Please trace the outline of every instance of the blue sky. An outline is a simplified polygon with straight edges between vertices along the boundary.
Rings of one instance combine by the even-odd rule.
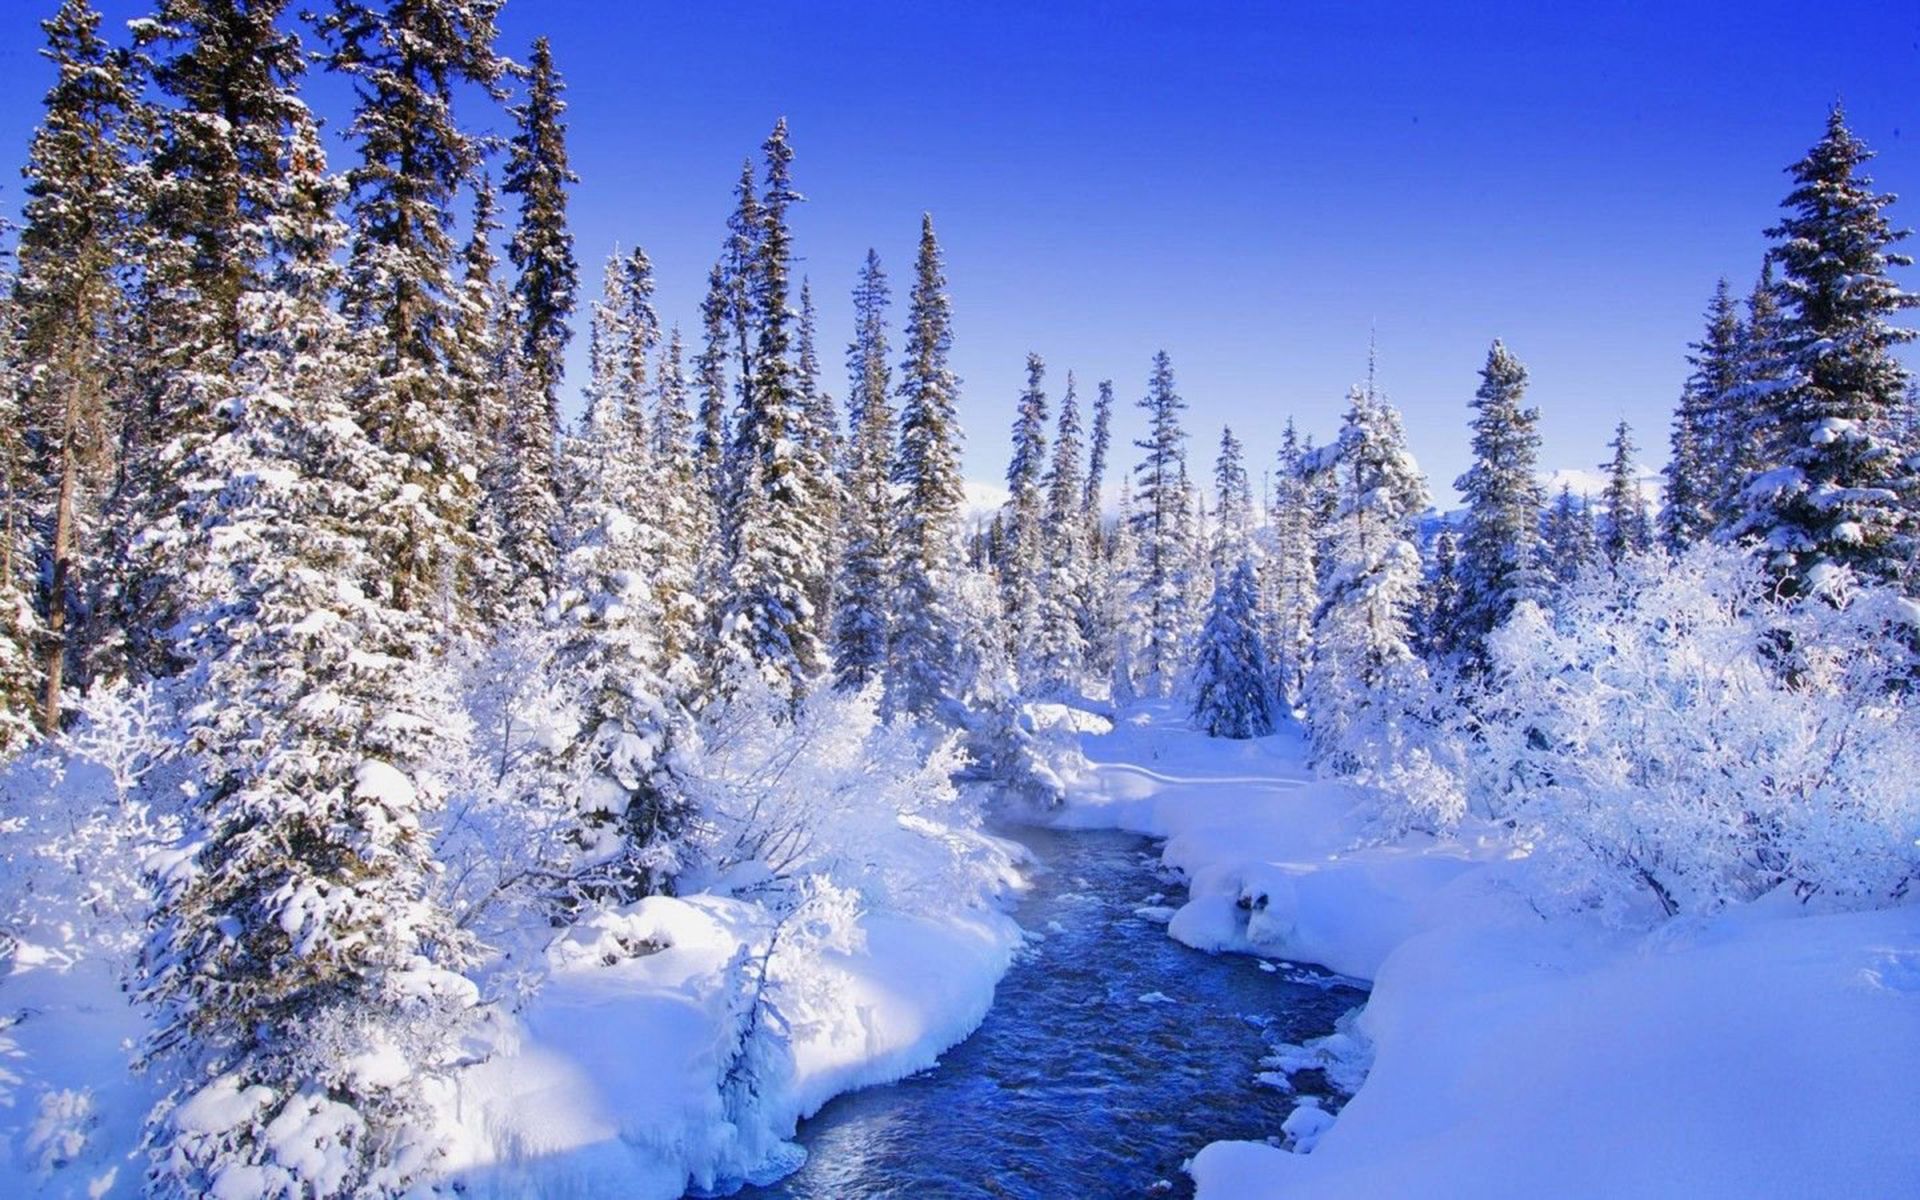
[[[740,162],[784,113],[797,149],[796,245],[819,302],[830,381],[839,395],[852,276],[868,245],[878,248],[904,299],[920,211],[932,210],[948,257],[971,476],[997,479],[1029,348],[1047,358],[1055,399],[1071,367],[1087,396],[1107,376],[1128,405],[1142,393],[1153,350],[1170,351],[1201,461],[1210,463],[1221,423],[1233,423],[1263,464],[1288,413],[1322,438],[1336,427],[1345,388],[1364,374],[1369,329],[1378,329],[1382,384],[1405,413],[1413,447],[1444,502],[1466,459],[1466,408],[1490,339],[1501,336],[1531,369],[1550,467],[1599,464],[1614,421],[1626,417],[1656,462],[1703,306],[1720,273],[1749,286],[1787,181],[1781,170],[1817,138],[1828,103],[1843,98],[1856,131],[1881,153],[1872,170],[1882,189],[1914,194],[1892,211],[1902,225],[1920,224],[1920,6],[1912,3],[1481,4],[1462,14],[1423,4],[868,3],[651,5],[583,0],[507,0],[502,47],[517,55],[545,32],[570,87],[575,229],[592,290],[612,242],[644,245],[658,266],[663,316],[692,328]],[[0,14],[0,153],[21,162],[46,82],[36,25],[53,0],[9,0]],[[313,101],[338,127],[346,123],[337,82],[314,81]],[[101,0],[115,25],[145,6]],[[505,131],[505,115],[469,109],[475,121]]]

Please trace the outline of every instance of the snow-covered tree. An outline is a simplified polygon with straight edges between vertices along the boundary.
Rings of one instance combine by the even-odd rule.
[[[1554,503],[1547,513],[1544,530],[1544,555],[1548,567],[1558,587],[1566,587],[1600,559],[1601,539],[1590,505],[1584,496],[1576,497],[1568,484],[1563,483]]]
[[[1258,590],[1252,561],[1244,556],[1215,585],[1207,619],[1200,636],[1192,679],[1192,718],[1209,736],[1235,738],[1260,737],[1272,733],[1276,723],[1270,675],[1258,630]]]
[[[1191,494],[1185,483],[1185,437],[1179,415],[1186,403],[1176,394],[1170,359],[1164,350],[1155,355],[1149,389],[1139,406],[1148,413],[1149,433],[1134,444],[1146,453],[1134,473],[1135,484],[1133,521],[1138,560],[1131,610],[1140,624],[1131,668],[1135,687],[1145,696],[1166,696],[1180,667],[1188,616],[1186,589],[1190,580]]]
[[[571,335],[569,320],[575,308],[578,273],[566,220],[567,186],[578,181],[568,164],[565,140],[563,85],[553,65],[549,43],[543,36],[534,42],[525,100],[511,109],[519,129],[510,142],[510,158],[502,191],[519,197],[519,217],[509,254],[519,273],[513,289],[521,319],[520,357],[527,376],[506,429],[507,467],[502,515],[503,550],[513,575],[511,591],[525,603],[542,604],[557,581],[559,507],[556,450],[560,426],[559,390],[564,370],[563,354]]]
[[[894,519],[891,485],[896,421],[890,398],[891,383],[886,326],[889,287],[877,253],[869,249],[854,290],[855,333],[846,355],[849,378],[849,439],[845,469],[845,497],[841,524],[843,548],[839,566],[834,633],[835,676],[840,687],[859,690],[881,675],[885,668],[891,613]]]
[[[1478,661],[1483,640],[1522,599],[1544,599],[1545,575],[1540,562],[1543,490],[1537,478],[1539,440],[1537,410],[1521,406],[1527,380],[1525,368],[1496,339],[1481,372],[1482,381],[1473,401],[1472,439],[1473,465],[1455,484],[1468,504],[1460,545],[1463,595],[1460,643],[1470,663]]]
[[[1305,707],[1317,759],[1342,773],[1366,773],[1388,767],[1404,749],[1412,694],[1426,674],[1411,647],[1411,622],[1422,583],[1422,564],[1414,540],[1414,520],[1429,502],[1426,483],[1406,446],[1400,414],[1378,396],[1355,387],[1338,440],[1317,453],[1318,467],[1336,480],[1339,504],[1326,540],[1329,563],[1314,624],[1314,657],[1305,683]]]
[[[1603,494],[1604,518],[1599,527],[1600,546],[1609,564],[1616,568],[1627,556],[1647,553],[1653,546],[1653,534],[1644,494],[1640,487],[1630,426],[1623,419],[1617,426],[1614,439],[1609,443],[1614,452],[1607,466],[1608,481]]]
[[[152,1194],[395,1194],[429,1170],[439,1149],[422,1119],[421,1079],[450,1064],[458,1038],[447,1024],[478,997],[456,970],[467,955],[466,938],[431,896],[433,866],[424,822],[442,797],[444,764],[459,759],[460,723],[426,646],[432,633],[421,615],[394,607],[373,539],[390,531],[404,471],[366,437],[345,402],[348,334],[331,304],[340,236],[317,130],[309,123],[295,129],[274,238],[279,266],[269,284],[242,297],[236,400],[184,470],[209,486],[195,489],[196,580],[180,581],[181,594],[206,601],[177,627],[184,656],[193,664],[186,721],[205,782],[192,855],[165,874],[142,992],[158,1009],[150,1056],[177,1064],[174,1089],[149,1116]]]
[[[801,428],[799,437],[806,493],[813,497],[817,510],[813,521],[823,540],[816,548],[818,564],[808,583],[816,636],[822,647],[831,644],[834,620],[834,581],[841,555],[841,513],[844,500],[841,472],[843,448],[836,405],[823,384],[816,346],[816,315],[808,281],[802,277],[795,352]]]
[[[1027,354],[1027,384],[1018,401],[1012,433],[1012,451],[1006,476],[1008,498],[1002,510],[1000,550],[993,563],[999,580],[1008,649],[1019,680],[1030,683],[1039,637],[1045,570],[1043,547],[1048,498],[1045,494],[1047,402],[1044,386],[1045,363],[1037,353]]]
[[[1891,227],[1884,213],[1894,197],[1876,193],[1860,169],[1872,156],[1834,107],[1821,141],[1789,170],[1796,185],[1783,203],[1789,214],[1768,233],[1778,240],[1771,253],[1782,269],[1783,320],[1775,349],[1779,374],[1766,402],[1768,433],[1761,470],[1748,484],[1735,535],[1755,542],[1784,588],[1791,592],[1820,589],[1834,568],[1845,567],[1870,580],[1907,579],[1913,560],[1920,479],[1910,448],[1902,448],[1892,425],[1905,402],[1908,375],[1893,351],[1920,334],[1888,323],[1895,313],[1920,304],[1920,296],[1899,289],[1888,270],[1912,262],[1891,248],[1907,235]]]
[[[1216,515],[1212,541],[1213,549],[1212,564],[1216,571],[1231,569],[1235,560],[1250,545],[1253,531],[1253,505],[1251,487],[1245,464],[1244,448],[1230,427],[1224,427],[1215,466]]]
[[[685,702],[701,687],[708,599],[701,582],[702,565],[717,532],[709,495],[701,483],[684,367],[682,337],[677,326],[670,333],[661,359],[653,414],[651,455],[642,490],[642,508],[637,515],[653,527],[649,567],[657,624],[658,661],[667,696]]]
[[[507,63],[494,49],[499,0],[420,0],[391,6],[364,0],[335,0],[317,23],[330,44],[327,66],[352,78],[359,105],[347,132],[357,145],[360,161],[349,173],[353,230],[345,293],[363,355],[350,383],[354,409],[377,445],[397,457],[411,486],[394,500],[399,509],[381,526],[394,534],[376,550],[389,563],[388,595],[402,610],[433,609],[460,621],[466,577],[475,553],[471,532],[484,451],[460,419],[450,368],[458,313],[451,275],[450,203],[481,162],[481,143],[455,120],[455,97],[468,86],[495,95]]]
[[[890,630],[886,682],[889,711],[925,715],[953,696],[959,684],[957,630],[949,593],[957,566],[959,517],[964,495],[959,463],[961,436],[955,411],[959,381],[947,363],[952,346],[951,307],[931,216],[924,215],[906,329],[906,356],[901,369],[900,440],[894,464],[895,512],[893,623]]]
[[[763,145],[766,161],[765,187],[753,209],[761,219],[750,280],[754,322],[753,377],[735,414],[723,524],[728,573],[718,628],[723,680],[734,664],[744,664],[790,694],[799,695],[824,665],[811,600],[826,569],[822,497],[809,490],[817,481],[808,473],[804,443],[808,416],[793,359],[789,281],[792,254],[787,209],[801,198],[791,185],[791,151],[783,118]]]
[[[1319,605],[1316,551],[1319,535],[1319,517],[1314,508],[1308,461],[1291,417],[1284,428],[1277,460],[1271,504],[1271,551],[1264,564],[1268,577],[1267,658],[1275,674],[1277,692],[1290,707],[1301,703],[1307,669],[1311,661],[1313,619]]]
[[[1671,553],[1680,554],[1713,531],[1717,521],[1715,505],[1725,474],[1742,470],[1736,463],[1746,442],[1735,394],[1738,387],[1740,325],[1728,283],[1723,276],[1708,307],[1703,340],[1693,344],[1689,361],[1692,367],[1674,417],[1660,523],[1661,542]]]
[[[38,552],[31,574],[39,580],[40,725],[49,733],[59,726],[68,668],[79,658],[72,633],[102,541],[102,509],[119,459],[110,396],[112,334],[120,298],[115,275],[125,166],[122,128],[132,101],[124,59],[99,37],[99,15],[86,0],[67,0],[43,25],[57,78],[45,98],[45,115],[30,144],[14,305],[19,327],[21,412],[34,483],[23,497],[33,518]]]
[[[1060,407],[1053,449],[1043,484],[1045,508],[1040,535],[1041,572],[1039,609],[1034,641],[1028,649],[1028,683],[1041,691],[1059,693],[1080,685],[1087,655],[1086,635],[1092,599],[1084,505],[1085,485],[1082,475],[1079,404],[1074,376],[1070,371]]]

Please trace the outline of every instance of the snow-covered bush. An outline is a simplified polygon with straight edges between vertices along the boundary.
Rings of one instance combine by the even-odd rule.
[[[1868,906],[1904,896],[1920,868],[1920,718],[1911,693],[1920,608],[1890,590],[1855,588],[1838,578],[1823,594],[1784,601],[1772,595],[1760,563],[1737,550],[1705,546],[1673,562],[1653,555],[1621,564],[1618,575],[1592,571],[1570,588],[1554,614],[1525,603],[1490,640],[1490,683],[1473,706],[1477,748],[1471,756],[1471,792],[1490,815],[1511,821],[1555,872],[1563,898],[1616,911],[1637,897],[1668,913],[1710,910],[1788,884],[1799,894],[1843,906]]]
[[[673,772],[695,814],[694,851],[705,867],[682,878],[683,885],[725,884],[756,892],[782,891],[782,881],[820,875],[857,890],[867,904],[908,911],[944,909],[954,897],[976,895],[982,878],[997,878],[1006,864],[998,843],[979,832],[979,808],[956,789],[951,779],[961,762],[957,735],[931,740],[928,732],[905,717],[882,723],[877,687],[851,693],[819,688],[794,707],[788,699],[752,677],[740,676],[730,699],[702,716],[688,745],[676,751]]]

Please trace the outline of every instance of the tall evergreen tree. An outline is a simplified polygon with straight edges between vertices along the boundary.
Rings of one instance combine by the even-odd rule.
[[[1576,498],[1569,484],[1563,484],[1546,516],[1543,552],[1556,585],[1563,589],[1574,581],[1582,572],[1600,559],[1601,543],[1590,505],[1584,496]]]
[[[737,410],[725,511],[729,578],[721,623],[722,655],[732,662],[756,671],[786,694],[797,696],[824,665],[811,603],[825,569],[821,497],[813,493],[803,449],[807,415],[797,376],[791,330],[795,314],[788,303],[791,254],[787,209],[802,197],[792,189],[786,122],[781,118],[763,147],[766,158],[764,189],[755,208],[761,219],[752,284],[756,329],[752,385]]]
[[[402,610],[436,606],[448,619],[463,620],[466,582],[476,552],[471,534],[483,450],[460,421],[449,371],[457,316],[450,273],[452,200],[480,163],[481,144],[455,121],[454,98],[464,85],[495,95],[507,64],[494,50],[499,0],[415,0],[386,6],[365,0],[335,0],[318,25],[330,44],[327,66],[354,79],[359,104],[348,132],[358,144],[360,163],[349,174],[353,231],[346,284],[347,308],[367,353],[352,384],[354,408],[377,444],[400,457],[412,486],[398,498],[392,538],[377,551],[389,563],[388,596]]]
[[[1215,465],[1216,518],[1214,534],[1213,565],[1217,571],[1230,570],[1251,544],[1253,528],[1253,507],[1251,489],[1242,445],[1229,426],[1222,431],[1219,453]]]
[[[1623,420],[1617,426],[1614,439],[1609,443],[1614,452],[1608,465],[1608,482],[1604,493],[1605,515],[1600,531],[1601,548],[1608,562],[1617,569],[1628,557],[1646,553],[1653,545],[1651,524],[1643,492],[1640,488],[1629,424]]]
[[[965,681],[957,678],[959,627],[949,599],[957,569],[959,521],[964,495],[960,464],[961,434],[955,414],[959,381],[948,364],[952,344],[951,305],[930,213],[923,220],[906,328],[906,356],[901,369],[900,443],[894,466],[896,569],[887,669],[887,699],[890,711],[926,715],[953,697]]]
[[[853,293],[856,332],[846,354],[849,380],[849,441],[845,471],[846,484],[834,633],[835,675],[839,686],[856,690],[883,676],[891,618],[894,523],[891,487],[896,420],[890,399],[891,384],[886,327],[889,287],[877,253],[869,249]]]
[[[1047,503],[1043,487],[1046,459],[1047,398],[1043,387],[1045,368],[1040,355],[1030,352],[1027,357],[1027,384],[1018,401],[1012,433],[1012,451],[1006,476],[1008,495],[1002,518],[1002,549],[994,565],[998,573],[1008,650],[1018,677],[1027,683],[1038,636],[1044,571],[1043,534]]]
[[[1486,636],[1505,619],[1520,599],[1544,600],[1545,578],[1540,561],[1543,490],[1537,478],[1539,441],[1537,409],[1521,407],[1527,380],[1525,368],[1496,339],[1481,373],[1482,381],[1473,402],[1473,465],[1455,484],[1469,506],[1461,541],[1463,600],[1461,643],[1471,662],[1478,662]]]
[[[1270,677],[1258,629],[1258,591],[1252,562],[1244,556],[1222,576],[1212,592],[1208,617],[1201,633],[1194,672],[1192,718],[1209,736],[1241,739],[1269,735],[1276,725]]]
[[[1431,663],[1440,663],[1452,659],[1458,650],[1458,631],[1464,593],[1462,583],[1457,533],[1446,525],[1435,536],[1418,606],[1416,646],[1422,658]],[[1569,506],[1576,506],[1569,489],[1563,489]],[[1578,510],[1584,514],[1585,504],[1577,504]],[[1556,568],[1561,560],[1556,556]]]
[[[1317,756],[1338,771],[1351,772],[1395,759],[1410,691],[1423,673],[1411,647],[1411,623],[1422,580],[1422,562],[1413,541],[1415,517],[1428,505],[1427,486],[1406,446],[1399,413],[1370,391],[1354,388],[1339,439],[1319,454],[1319,466],[1337,480],[1338,508],[1328,541],[1330,565],[1315,622],[1314,656],[1305,687],[1307,715]]]
[[[1888,269],[1912,264],[1910,258],[1891,249],[1908,235],[1891,227],[1884,213],[1895,197],[1872,192],[1872,181],[1859,170],[1873,155],[1849,130],[1837,105],[1818,144],[1789,170],[1795,185],[1782,205],[1789,214],[1767,233],[1777,241],[1771,255],[1782,267],[1783,318],[1776,351],[1781,372],[1766,408],[1769,437],[1762,471],[1746,488],[1747,511],[1734,532],[1755,541],[1789,595],[1819,588],[1832,567],[1850,568],[1871,581],[1907,580],[1913,560],[1920,482],[1909,447],[1904,453],[1893,426],[1905,403],[1908,376],[1893,351],[1920,334],[1888,323],[1890,316],[1920,304],[1920,297],[1898,288]]]
[[[1661,539],[1670,552],[1680,554],[1711,533],[1717,522],[1715,507],[1721,481],[1730,470],[1738,474],[1745,447],[1743,416],[1738,401],[1740,324],[1728,283],[1722,277],[1707,310],[1706,331],[1689,357],[1692,368],[1675,415],[1661,520]]]
[[[124,58],[98,36],[99,15],[86,0],[67,0],[42,26],[48,38],[44,53],[58,74],[45,99],[45,116],[30,145],[14,305],[18,321],[23,418],[35,485],[30,496],[38,548],[41,729],[58,729],[69,669],[78,657],[72,638],[88,592],[87,573],[98,563],[103,503],[112,485],[117,463],[114,413],[107,389],[120,295],[116,276],[126,169],[121,131],[132,103]]]
[[[831,642],[834,623],[834,584],[842,549],[841,512],[844,500],[842,482],[842,441],[834,399],[823,385],[816,345],[816,314],[808,281],[802,278],[796,344],[796,374],[801,424],[799,440],[806,493],[814,498],[816,509],[812,522],[822,537],[816,548],[818,564],[807,585],[817,638],[823,646]]]
[[[448,1067],[459,1034],[446,1025],[477,997],[459,975],[469,940],[431,896],[433,865],[424,820],[440,798],[436,764],[458,753],[445,681],[424,664],[424,617],[388,605],[386,567],[369,552],[405,485],[401,465],[367,440],[345,403],[349,337],[334,307],[337,189],[326,175],[317,131],[307,123],[291,139],[273,280],[242,297],[237,402],[181,470],[195,480],[192,569],[209,577],[182,590],[207,602],[183,622],[194,672],[187,718],[205,782],[196,870],[171,872],[153,928],[143,992],[160,1012],[150,1053],[185,1059],[178,1089],[149,1116],[151,1194],[186,1197],[233,1189],[319,1195],[402,1193],[430,1167],[438,1148],[425,1130],[420,1079]],[[286,1129],[309,1129],[320,1142],[287,1151]],[[358,1067],[378,1054],[401,1069],[372,1075]]]
[[[1103,525],[1103,498],[1111,440],[1111,420],[1114,397],[1112,380],[1101,380],[1094,407],[1083,507],[1090,536],[1090,545],[1097,551],[1100,546],[1100,535]]]
[[[703,563],[715,536],[715,519],[708,492],[702,487],[684,370],[682,337],[677,327],[670,333],[661,361],[652,425],[652,454],[641,520],[650,513],[657,532],[650,567],[658,626],[659,671],[671,698],[689,701],[701,686],[708,597],[702,581]]]
[[[1088,559],[1087,526],[1083,519],[1085,484],[1082,474],[1079,405],[1073,373],[1069,372],[1065,394],[1062,398],[1052,456],[1042,485],[1046,504],[1040,531],[1041,573],[1039,611],[1030,656],[1029,677],[1041,691],[1062,692],[1079,685],[1084,671],[1092,598]]]
[[[709,274],[707,295],[702,305],[703,345],[695,366],[699,401],[696,441],[696,460],[716,511],[725,498],[725,468],[729,443],[726,389],[727,376],[728,296],[723,268],[717,263]]]
[[[1185,479],[1185,437],[1179,417],[1186,404],[1176,393],[1169,355],[1160,350],[1154,357],[1148,392],[1139,405],[1148,415],[1149,433],[1134,444],[1146,453],[1134,473],[1135,485],[1133,518],[1138,561],[1133,607],[1140,624],[1139,641],[1133,664],[1135,690],[1146,696],[1166,696],[1179,669],[1187,610],[1190,504]]]
[[[567,186],[578,181],[569,166],[565,138],[563,85],[553,65],[549,42],[543,37],[534,41],[524,101],[511,109],[519,129],[510,142],[510,158],[502,191],[519,197],[519,217],[509,255],[519,273],[514,288],[522,323],[520,350],[526,376],[524,392],[507,425],[508,470],[502,529],[505,552],[513,574],[512,592],[524,603],[543,604],[556,582],[558,567],[559,488],[555,472],[564,348],[571,338],[570,318],[575,308],[578,274],[566,218]],[[632,362],[622,348],[614,347],[622,362]],[[633,411],[628,401],[620,412]]]
[[[38,653],[41,634],[36,606],[35,547],[31,510],[37,489],[21,411],[20,368],[17,357],[16,281],[9,262],[0,277],[0,761],[10,756],[34,736],[41,698]]]
[[[1271,502],[1272,550],[1265,565],[1270,576],[1271,608],[1268,624],[1268,661],[1275,674],[1278,693],[1290,707],[1301,703],[1307,670],[1311,662],[1313,617],[1319,606],[1317,554],[1319,515],[1315,509],[1308,449],[1302,446],[1291,416],[1285,424],[1276,464],[1275,483]]]

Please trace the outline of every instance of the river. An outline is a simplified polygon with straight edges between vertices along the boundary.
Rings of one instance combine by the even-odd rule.
[[[1324,1035],[1365,993],[1319,972],[1244,956],[1198,952],[1167,937],[1161,914],[1137,915],[1136,908],[1179,906],[1184,890],[1162,874],[1153,842],[1132,834],[1020,827],[1005,832],[1028,845],[1034,854],[1033,885],[1015,912],[1032,940],[1000,983],[984,1024],[931,1069],[897,1083],[842,1095],[801,1126],[797,1139],[809,1153],[804,1167],[776,1184],[738,1193],[752,1200],[854,1200],[869,1197],[923,1198],[1027,1197],[1069,1200],[1192,1194],[1181,1165],[1210,1140],[1274,1137],[1293,1105],[1291,1098],[1253,1080],[1270,1043]]]

